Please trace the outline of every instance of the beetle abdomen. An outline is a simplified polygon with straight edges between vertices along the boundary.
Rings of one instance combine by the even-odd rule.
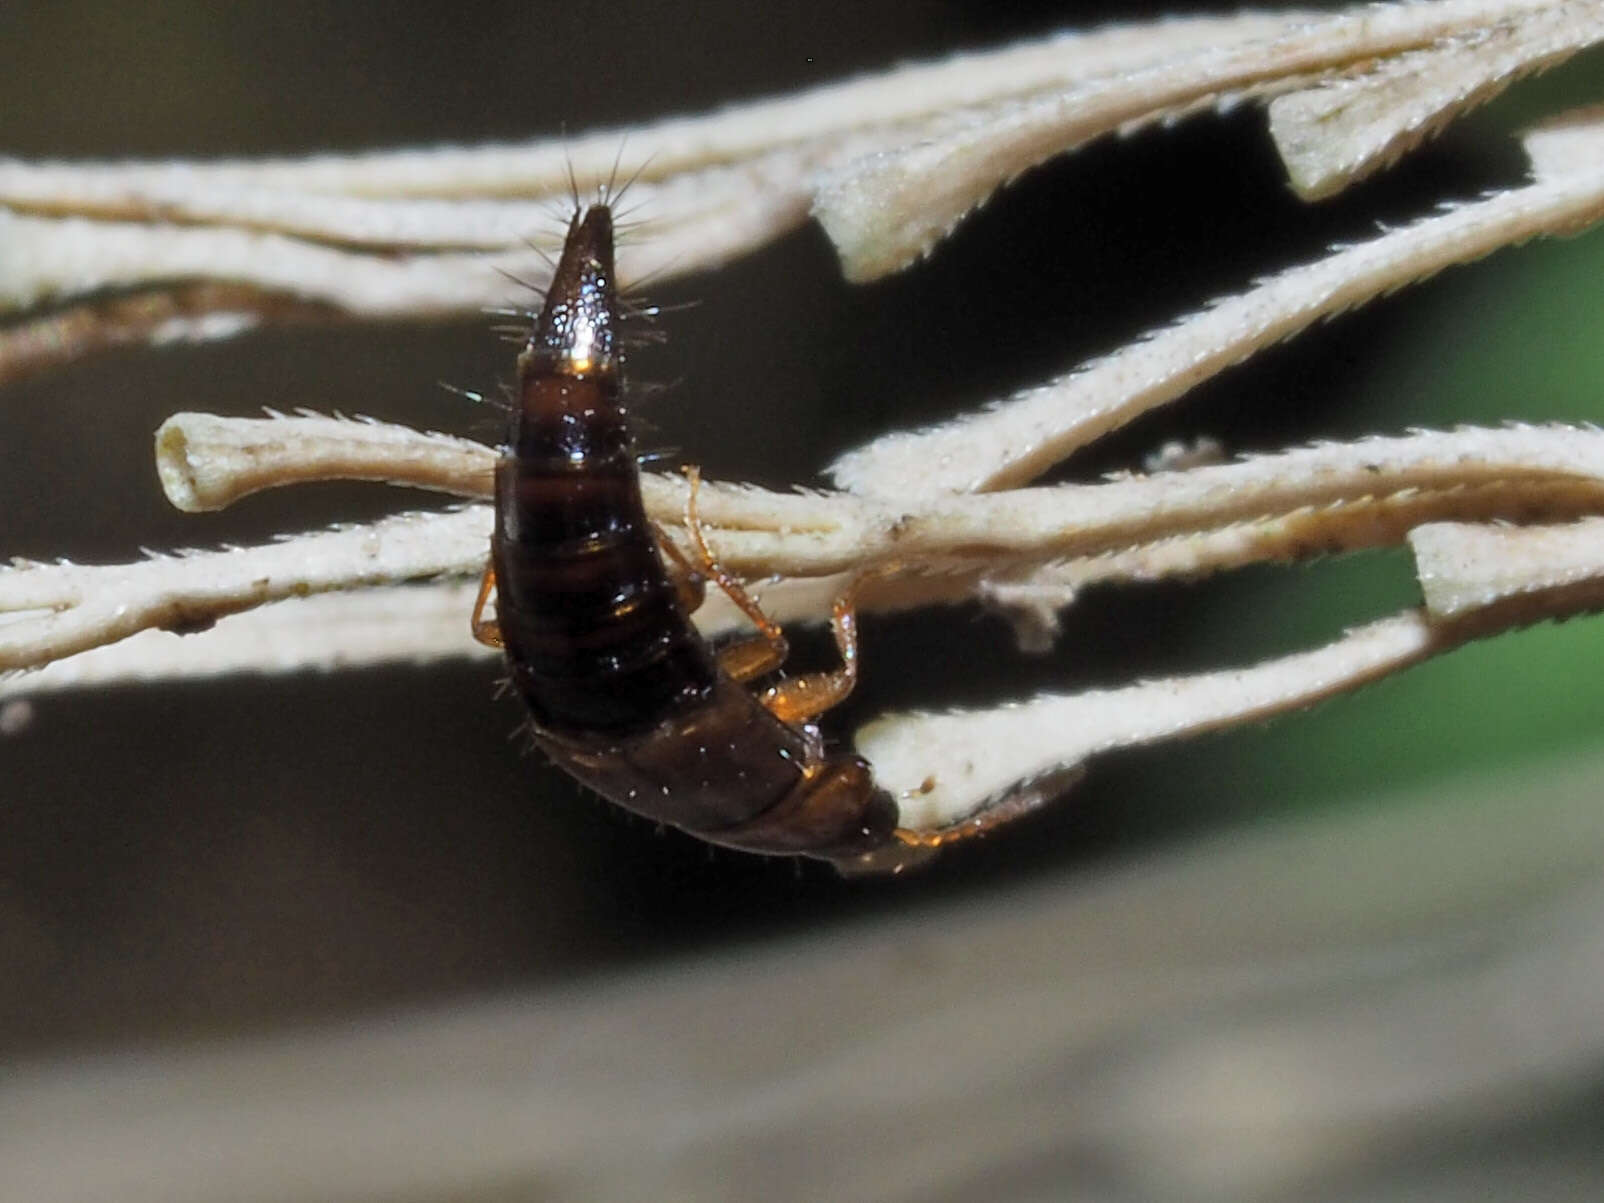
[[[594,206],[572,228],[539,320],[520,360],[517,406],[508,447],[496,466],[497,524],[493,546],[501,630],[515,682],[541,729],[621,733],[649,728],[683,700],[707,693],[717,676],[712,656],[689,623],[658,553],[641,498],[633,445],[620,395],[611,219],[606,207]]]

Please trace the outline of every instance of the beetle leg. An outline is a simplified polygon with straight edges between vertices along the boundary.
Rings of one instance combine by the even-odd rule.
[[[716,655],[720,670],[738,682],[744,683],[774,671],[782,665],[788,652],[788,644],[782,637],[777,644],[766,635],[755,635],[730,642],[717,649]]]
[[[793,725],[808,721],[844,701],[854,689],[858,676],[858,637],[856,623],[855,594],[859,581],[854,581],[832,605],[832,630],[842,661],[841,667],[833,671],[808,674],[788,679],[769,688],[759,698],[760,703],[783,722]]]
[[[495,576],[493,567],[487,564],[484,572],[471,619],[471,630],[474,638],[483,644],[499,649],[504,646],[498,619],[486,619],[483,615],[491,592],[495,587]]]
[[[652,524],[660,548],[670,562],[666,565],[675,590],[677,599],[687,616],[699,609],[705,598],[706,577],[684,554],[658,523]]]
[[[745,614],[758,629],[761,639],[769,645],[772,663],[749,674],[754,676],[778,666],[787,655],[788,645],[780,626],[769,618],[741,584],[718,563],[706,540],[697,511],[697,496],[700,486],[700,472],[695,465],[687,465],[684,470],[689,486],[685,507],[685,522],[701,563],[700,574],[713,581],[735,606]],[[747,663],[750,655],[742,653],[733,659],[737,666]],[[735,671],[721,661],[721,665],[735,675]]]
[[[736,640],[718,649],[716,654],[720,670],[739,682],[745,682],[772,672],[783,663],[788,653],[788,644],[778,627],[755,636]],[[659,526],[657,530],[658,540],[672,565],[671,572],[679,599],[688,614],[699,608],[704,599],[707,576],[711,574],[727,594],[733,588],[740,592],[740,586],[720,570],[709,554],[705,538],[694,536],[698,549],[713,571],[697,568]],[[699,536],[700,527],[691,508],[687,521]],[[745,613],[752,613],[740,600],[735,600]],[[699,479],[692,477],[692,492],[699,486]],[[741,590],[741,598],[750,601],[745,594]]]

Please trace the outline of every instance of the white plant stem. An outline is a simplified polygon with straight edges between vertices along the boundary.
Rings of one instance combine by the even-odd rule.
[[[1499,535],[1498,555],[1462,550],[1481,527],[1421,527],[1433,518],[1547,510],[1560,517],[1604,512],[1604,432],[1562,426],[1429,433],[1340,444],[1111,482],[941,499],[901,513],[846,495],[790,495],[708,484],[703,507],[722,555],[746,575],[787,574],[765,597],[782,620],[822,613],[845,582],[867,567],[895,563],[903,572],[865,604],[899,608],[1014,587],[1058,592],[1059,605],[1092,580],[1147,579],[1168,571],[1206,571],[1253,559],[1343,550],[1413,534],[1435,614],[1402,614],[1319,649],[1236,670],[952,715],[887,716],[860,731],[859,744],[885,787],[902,796],[906,824],[937,828],[1008,796],[1015,805],[1045,797],[1095,752],[1194,733],[1295,709],[1415,663],[1469,637],[1592,608],[1604,600],[1604,560],[1597,555],[1599,520],[1566,531]],[[371,587],[479,570],[488,536],[489,510],[480,507],[289,539],[272,547],[200,553],[108,568],[26,564],[0,573],[0,609],[16,616],[0,627],[0,666],[18,668],[63,661],[42,690],[116,679],[118,673],[193,676],[251,666],[263,672],[383,661],[415,662],[474,651],[467,635],[468,587],[458,583],[375,592]],[[164,484],[184,509],[217,506],[254,489],[329,477],[381,480],[483,496],[495,452],[463,440],[360,421],[303,416],[245,420],[183,414],[165,424],[156,441]],[[191,638],[211,645],[194,656],[157,640],[75,667],[73,655],[154,628],[206,627],[221,617],[218,629]],[[686,490],[680,479],[647,477],[652,514],[665,526],[677,521]],[[731,629],[740,616],[721,598],[701,621],[708,633]],[[1540,539],[1536,555],[1501,554],[1522,539]],[[279,601],[256,620],[227,615]],[[364,589],[312,604],[310,593]],[[25,695],[30,678],[20,678],[3,692]]]
[[[1531,184],[1464,205],[1280,273],[1246,292],[1226,298],[1052,382],[923,431],[893,433],[839,458],[830,470],[836,482],[856,492],[900,497],[1006,488],[1029,481],[1082,446],[1175,398],[1239,361],[1316,323],[1445,269],[1539,235],[1572,233],[1604,217],[1604,122],[1579,116],[1564,125],[1559,148],[1537,136],[1539,178]]]

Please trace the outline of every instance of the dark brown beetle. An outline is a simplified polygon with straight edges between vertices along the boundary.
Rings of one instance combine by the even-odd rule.
[[[815,856],[852,871],[900,869],[943,841],[976,829],[973,824],[928,833],[900,829],[897,802],[876,785],[862,757],[826,753],[808,721],[847,697],[857,681],[857,641],[851,592],[834,604],[833,630],[844,664],[836,671],[792,678],[755,695],[744,683],[779,668],[787,653],[784,635],[714,560],[695,517],[695,470],[686,518],[701,564],[694,567],[654,529],[644,510],[632,435],[623,404],[611,210],[600,202],[573,218],[541,312],[520,356],[515,410],[496,472],[496,519],[490,562],[472,620],[476,638],[505,650],[512,681],[531,712],[535,739],[557,765],[601,795],[641,815],[682,828],[704,840],[756,853]],[[761,633],[713,650],[690,622],[705,578],[714,581],[755,623]],[[483,615],[492,588],[496,595],[496,620]]]

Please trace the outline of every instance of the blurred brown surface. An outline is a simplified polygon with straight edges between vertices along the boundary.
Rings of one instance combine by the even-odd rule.
[[[1389,796],[1371,810],[1202,842],[1177,851],[818,935],[753,942],[557,986],[262,1038],[21,1065],[0,1084],[0,1198],[56,1201],[583,1199],[1028,1199],[1347,1200],[1595,1197],[1604,1158],[1596,1138],[1604,1041],[1596,1003],[1604,981],[1604,812],[1597,804],[1604,759],[1547,774],[1467,786],[1450,800]]]

